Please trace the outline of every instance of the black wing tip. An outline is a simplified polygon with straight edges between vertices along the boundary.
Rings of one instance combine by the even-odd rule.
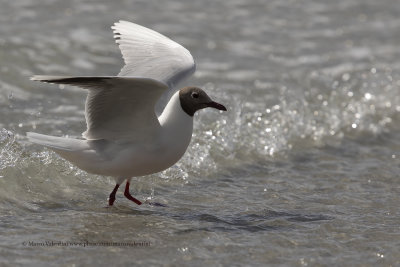
[[[91,76],[85,77],[63,77],[53,76],[55,77],[48,76],[44,76],[36,75],[29,78],[31,79],[29,80],[42,82],[47,83],[55,83],[55,84],[59,83],[63,84],[67,84],[72,83],[70,84],[79,83],[85,83],[96,82],[100,80],[105,80],[112,79],[112,77],[89,77]]]
[[[114,39],[116,40],[120,40],[121,38],[121,34],[118,32],[114,32]]]

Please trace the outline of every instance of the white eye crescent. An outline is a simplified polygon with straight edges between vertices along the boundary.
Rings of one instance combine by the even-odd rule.
[[[192,98],[198,98],[199,96],[200,95],[196,92],[193,92],[191,95]]]

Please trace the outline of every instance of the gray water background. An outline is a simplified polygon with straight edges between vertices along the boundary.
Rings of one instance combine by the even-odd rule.
[[[314,0],[238,1],[121,1],[1,0],[0,8],[0,266],[28,266],[147,265],[238,266],[242,265],[313,266],[400,266],[400,188],[399,183],[400,159],[400,2],[392,0],[360,0],[318,1]],[[60,136],[78,137],[85,130],[84,107],[85,92],[78,88],[42,84],[29,81],[29,76],[35,74],[80,75],[115,75],[123,64],[118,48],[114,43],[110,26],[120,19],[132,21],[159,31],[186,46],[197,60],[197,73],[184,84],[203,87],[211,96],[228,107],[227,113],[205,110],[196,115],[194,135],[188,151],[178,164],[162,173],[134,179],[131,191],[135,197],[165,203],[168,207],[137,206],[118,193],[114,208],[105,208],[108,196],[114,185],[113,179],[84,173],[44,148],[27,142],[24,132],[31,131]],[[124,243],[143,242],[150,245],[131,247],[127,246],[39,245],[45,242],[109,242]]]

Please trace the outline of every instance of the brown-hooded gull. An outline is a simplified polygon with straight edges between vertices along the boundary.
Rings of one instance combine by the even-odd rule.
[[[113,205],[118,187],[127,179],[124,196],[139,205],[143,203],[129,194],[129,187],[132,177],[143,176],[159,172],[172,166],[183,156],[191,140],[193,128],[193,117],[196,111],[209,107],[227,111],[224,106],[212,100],[202,89],[195,87],[186,87],[179,90],[174,90],[175,85],[195,71],[195,62],[189,51],[182,46],[161,34],[139,25],[125,21],[118,21],[112,28],[126,64],[117,76],[93,77],[65,76],[32,76],[32,80],[50,83],[77,86],[88,90],[85,108],[85,114],[87,129],[83,134],[84,139],[76,139],[50,136],[31,132],[26,133],[30,141],[48,147],[78,167],[90,173],[115,177],[116,185],[109,197],[109,206]],[[172,95],[161,114],[157,116],[155,112],[155,106],[163,94],[173,91]]]

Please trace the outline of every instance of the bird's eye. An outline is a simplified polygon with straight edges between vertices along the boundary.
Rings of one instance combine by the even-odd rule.
[[[200,95],[196,92],[193,92],[191,95],[192,98],[198,98],[199,96]]]

